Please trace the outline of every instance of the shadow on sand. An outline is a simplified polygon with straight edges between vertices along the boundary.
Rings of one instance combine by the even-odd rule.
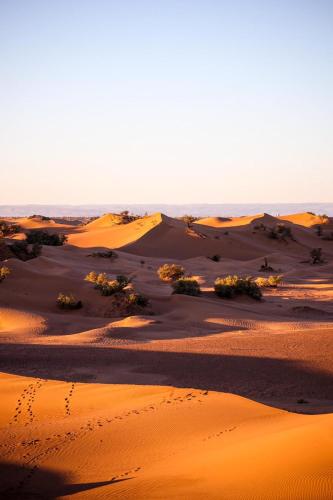
[[[68,482],[66,475],[40,467],[30,469],[19,465],[0,462],[0,499],[7,500],[21,499],[24,500],[54,500],[60,497],[96,489],[104,486],[108,486],[123,481],[129,480],[132,478],[116,479],[112,479],[105,481],[75,484]],[[91,492],[92,497],[95,494]]]
[[[127,348],[84,346],[66,346],[26,344],[0,344],[0,371],[13,374],[74,382],[93,382],[119,384],[152,385],[169,385],[177,387],[209,390],[232,393],[285,409],[285,400],[289,398],[296,402],[300,398],[312,400],[326,400],[333,401],[333,374],[308,365],[304,362],[289,359],[221,354],[194,353],[147,350],[134,350]]]

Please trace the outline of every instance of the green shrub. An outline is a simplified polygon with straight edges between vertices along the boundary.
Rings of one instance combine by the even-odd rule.
[[[185,269],[181,266],[176,264],[164,264],[158,269],[157,273],[159,277],[162,281],[170,282],[173,281],[178,280],[183,277],[185,273]]]
[[[70,310],[79,309],[83,306],[81,301],[76,299],[74,295],[70,293],[70,294],[59,293],[59,294],[56,301],[59,308],[66,310]]]
[[[147,297],[139,293],[133,292],[131,292],[127,297],[127,301],[130,306],[134,306],[145,307],[149,304],[149,301]]]
[[[194,279],[189,277],[185,277],[178,280],[177,280],[172,283],[173,292],[171,293],[176,294],[183,294],[192,296],[196,296],[200,295],[201,292],[199,283]]]
[[[217,296],[224,298],[232,298],[238,295],[247,295],[257,300],[261,300],[262,294],[260,288],[254,280],[250,277],[242,278],[235,275],[230,275],[224,278],[219,277],[215,280],[214,287],[215,292]]]
[[[272,275],[266,278],[264,277],[258,277],[255,281],[256,284],[261,288],[265,287],[269,287],[276,288],[282,281],[282,276],[274,275]]]
[[[90,282],[94,284],[96,289],[98,289],[103,296],[109,296],[122,291],[129,283],[129,279],[125,276],[119,275],[116,279],[112,280],[105,273],[101,273],[97,274],[96,272],[92,271],[85,277],[85,280]]]
[[[35,244],[53,246],[60,246],[64,244],[67,240],[66,236],[62,234],[51,234],[45,231],[40,230],[36,229],[37,230],[30,230],[26,235],[26,240],[28,244]]]
[[[4,266],[0,267],[0,283],[6,279],[10,274],[11,272],[9,268]]]

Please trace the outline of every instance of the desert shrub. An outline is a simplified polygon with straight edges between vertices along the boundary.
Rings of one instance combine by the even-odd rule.
[[[222,257],[218,254],[216,254],[210,257],[207,257],[211,260],[215,262],[219,262],[221,258]]]
[[[8,221],[1,220],[0,223],[0,238],[1,236],[3,237],[12,236],[10,235],[16,234],[21,231],[21,229],[19,225],[12,223],[6,222]]]
[[[323,262],[322,253],[322,249],[320,248],[315,248],[310,251],[310,255],[312,262],[312,264],[322,263]]]
[[[82,307],[82,303],[81,301],[76,299],[74,295],[70,293],[70,294],[59,293],[59,294],[56,301],[59,308],[63,309],[68,310],[80,309]]]
[[[94,253],[87,255],[90,257],[101,258],[105,258],[114,259],[118,257],[117,253],[112,250],[108,250],[103,252],[102,251],[92,252]]]
[[[274,272],[274,269],[270,266],[268,264],[268,260],[266,256],[264,259],[264,264],[260,267],[259,271],[264,272]]]
[[[158,269],[157,273],[159,277],[162,281],[166,281],[168,282],[177,280],[183,277],[185,273],[185,269],[181,266],[176,264],[164,264]]]
[[[126,298],[129,305],[132,305],[142,307],[146,307],[149,303],[149,301],[147,297],[142,294],[134,292],[129,293]]]
[[[214,286],[214,290],[217,296],[224,298],[232,298],[238,295],[247,295],[257,300],[261,300],[262,294],[260,288],[254,280],[250,277],[242,278],[235,275],[230,275],[224,278],[218,277],[215,281]]]
[[[67,240],[66,236],[62,234],[51,234],[45,231],[40,230],[36,229],[37,230],[30,230],[26,235],[26,240],[28,244],[35,244],[54,246],[60,246],[64,244]]]
[[[11,272],[9,268],[5,266],[1,266],[3,267],[0,267],[0,283],[6,279],[10,274]]]
[[[265,287],[269,287],[276,288],[282,281],[282,277],[277,275],[272,275],[267,278],[263,277],[258,277],[255,281],[256,284],[261,288]]]
[[[198,218],[191,215],[185,215],[181,217],[180,216],[180,221],[181,220],[186,223],[189,228]]]
[[[95,284],[97,283],[97,279],[98,275],[96,272],[92,271],[88,273],[84,279],[86,279],[84,280],[92,283]]]
[[[9,248],[16,257],[21,260],[24,261],[30,260],[37,257],[41,255],[42,247],[39,243],[35,243],[30,246],[26,240],[18,240],[13,242]]]
[[[267,236],[272,239],[283,240],[281,241],[286,241],[287,238],[294,240],[294,238],[290,227],[285,225],[284,223],[277,223],[273,228],[269,228],[269,231],[267,232]]]
[[[199,283],[194,279],[189,277],[185,277],[178,280],[177,280],[172,283],[173,292],[171,293],[176,294],[183,294],[192,296],[196,296],[200,295],[201,292]]]
[[[92,271],[85,277],[85,280],[94,284],[96,289],[98,289],[103,296],[109,296],[119,292],[123,291],[125,287],[129,284],[129,279],[125,276],[119,275],[116,279],[112,280],[105,273],[101,273],[97,274],[96,272]]]

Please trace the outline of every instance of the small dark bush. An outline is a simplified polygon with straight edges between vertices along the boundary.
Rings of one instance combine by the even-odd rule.
[[[66,236],[62,234],[61,235],[57,234],[51,234],[45,231],[39,230],[30,230],[26,235],[26,240],[28,244],[34,244],[36,243],[42,245],[56,246],[60,246],[64,244],[67,240]]]
[[[88,255],[89,257],[104,258],[114,259],[118,257],[118,255],[112,250],[108,250],[104,252],[100,251],[94,252],[93,253]]]
[[[82,303],[79,299],[78,301],[73,294],[69,294],[59,293],[58,297],[56,302],[57,302],[58,307],[65,310],[72,310],[79,309],[82,307]]]
[[[176,294],[183,294],[192,296],[196,296],[200,295],[201,292],[199,283],[195,280],[195,279],[187,277],[189,278],[182,278],[172,283],[173,292],[171,293]]]
[[[129,305],[135,305],[141,307],[146,307],[149,303],[149,301],[147,297],[139,293],[133,292],[127,296],[127,300]]]
[[[266,256],[264,259],[264,264],[260,267],[259,271],[264,272],[273,272],[275,271],[272,267],[268,265],[268,260]]]
[[[181,266],[176,264],[164,264],[158,269],[157,273],[159,277],[162,281],[166,281],[169,282],[177,280],[183,277],[185,273],[185,269]]]
[[[218,254],[216,254],[210,257],[207,257],[211,260],[215,262],[219,262],[221,258],[222,257]]]
[[[181,217],[180,216],[180,221],[181,220],[186,223],[188,227],[191,227],[193,223],[197,220],[198,220],[198,218],[191,215],[185,215]]]
[[[306,400],[302,398],[301,398],[297,400],[297,403],[300,404],[306,404],[310,403]]]
[[[315,248],[310,251],[310,256],[312,260],[312,264],[316,264],[323,263],[322,253],[322,249],[320,248]]]
[[[285,225],[284,223],[277,223],[274,228],[269,228],[267,235],[269,238],[279,240],[286,241],[288,237],[289,239],[294,240],[294,238],[290,227]]]
[[[261,300],[262,294],[260,288],[254,280],[250,277],[245,278],[241,278],[235,275],[233,276],[230,275],[224,278],[218,278],[215,280],[214,289],[217,296],[224,298],[232,298],[238,295],[247,295],[257,300]]]

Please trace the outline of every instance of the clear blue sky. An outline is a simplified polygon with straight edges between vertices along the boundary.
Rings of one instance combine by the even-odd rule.
[[[0,129],[1,203],[107,203],[284,202],[333,201],[333,0],[235,0],[231,1],[195,0],[114,1],[110,0],[0,0]]]

